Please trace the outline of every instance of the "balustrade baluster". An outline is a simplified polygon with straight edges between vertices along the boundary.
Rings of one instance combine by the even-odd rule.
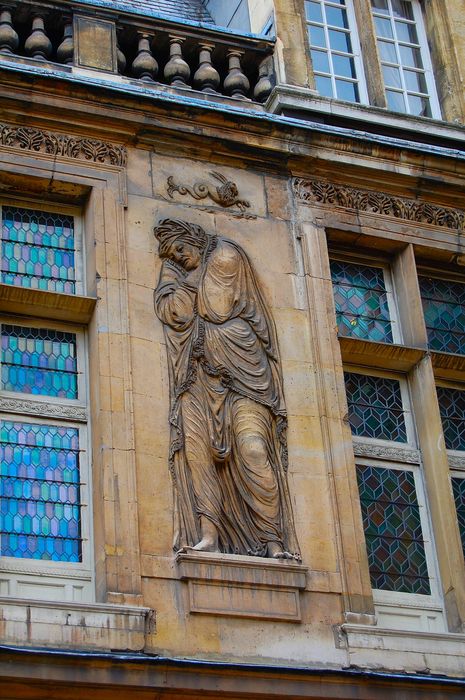
[[[228,49],[229,71],[224,83],[224,90],[234,98],[247,99],[247,94],[250,89],[250,84],[248,79],[242,71],[241,66],[240,59],[244,52],[237,49]]]
[[[195,88],[205,93],[216,94],[220,83],[220,77],[218,72],[212,64],[211,53],[214,47],[214,44],[204,43],[199,44],[200,51],[199,58],[199,66],[196,72],[195,72],[193,80]]]
[[[74,47],[73,26],[73,22],[72,18],[66,19],[64,28],[63,39],[57,49],[57,61],[64,64],[72,64],[74,59]]]
[[[12,19],[12,6],[8,5],[2,5],[0,12],[0,52],[10,54],[15,53],[19,43],[19,37],[13,26]]]
[[[45,14],[42,12],[33,14],[32,30],[24,45],[25,50],[33,59],[44,60],[48,59],[52,51],[52,44],[45,32],[44,19]]]
[[[125,70],[127,62],[126,59],[125,55],[121,49],[119,43],[119,37],[117,37],[117,62],[118,72],[119,74],[123,74]]]
[[[271,66],[271,59],[268,57],[262,61],[259,67],[259,77],[254,89],[254,99],[260,102],[265,102],[270,94],[273,87],[270,76]]]
[[[151,52],[150,47],[150,35],[145,33],[139,33],[138,55],[137,55],[132,64],[132,72],[135,77],[145,81],[153,81],[158,72],[158,64]]]
[[[170,45],[170,57],[164,68],[164,79],[171,85],[176,87],[191,88],[187,83],[189,79],[191,71],[189,66],[182,56],[182,43],[186,40],[182,37],[173,35],[169,35]]]

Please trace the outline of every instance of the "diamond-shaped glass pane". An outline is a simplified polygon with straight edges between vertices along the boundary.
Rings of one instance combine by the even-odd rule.
[[[407,437],[400,385],[399,381],[389,378],[346,372],[345,377],[346,390],[349,410],[349,422],[354,435],[400,442],[407,442]]]
[[[453,491],[456,507],[458,522],[462,545],[464,556],[465,558],[465,478],[453,477],[452,480]]]
[[[447,449],[458,450],[465,450],[465,391],[446,387],[437,387],[437,393],[444,434],[445,441]]]
[[[357,474],[372,588],[409,593],[430,594],[430,587],[418,505],[413,474],[406,471],[358,465]]]
[[[429,347],[433,350],[465,355],[465,284],[421,276],[419,282],[425,320],[428,336]]]
[[[2,206],[2,248],[1,279],[2,283],[44,290],[68,293],[75,293],[75,243],[73,218],[67,215]]]
[[[331,261],[331,271],[339,335],[357,337],[382,342],[393,342],[392,331],[383,271],[381,268],[338,261]]]
[[[0,438],[0,552],[2,556],[69,562],[81,562],[80,494],[79,471],[79,436],[76,428],[2,420]]]
[[[33,328],[4,324],[1,328],[1,385],[4,390],[71,399],[77,398],[76,334],[54,330]]]

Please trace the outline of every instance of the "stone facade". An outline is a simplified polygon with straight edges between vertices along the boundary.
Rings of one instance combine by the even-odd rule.
[[[374,35],[366,36],[367,83],[371,106],[352,105],[318,97],[305,37],[304,2],[274,0],[277,43],[167,18],[115,16],[112,9],[95,4],[95,15],[78,10],[74,18],[75,63],[60,64],[14,52],[0,52],[0,160],[2,205],[70,208],[82,227],[82,290],[74,295],[0,284],[2,323],[53,325],[85,333],[88,403],[66,406],[40,397],[1,392],[1,415],[89,425],[90,499],[88,514],[90,566],[76,575],[49,561],[44,569],[0,557],[0,674],[6,698],[91,698],[206,697],[377,697],[436,698],[464,695],[465,567],[449,473],[463,474],[463,457],[447,454],[434,383],[461,388],[464,378],[463,356],[429,349],[416,271],[464,283],[464,122],[462,8],[455,0],[423,2],[443,121],[390,113],[386,106]],[[277,558],[187,547],[173,552],[175,518],[171,468],[169,349],[153,300],[162,264],[153,226],[166,219],[188,222],[245,250],[276,330],[287,419],[287,485],[300,558]],[[421,473],[430,537],[435,599],[377,596],[371,585],[356,474],[356,459],[362,463],[404,465]],[[338,336],[329,257],[376,262],[390,270],[403,342],[385,343]],[[352,438],[347,412],[343,367],[397,377],[408,382],[416,439],[405,446]],[[155,33],[167,59],[182,48],[187,66],[203,50],[203,74],[194,81],[177,61],[177,83],[156,72],[139,40]],[[143,56],[139,77],[119,70],[121,47],[132,41],[129,59]],[[371,22],[370,2],[353,3],[358,22]],[[89,42],[89,25],[100,21],[102,47]],[[232,89],[216,92],[214,66],[224,83],[229,75]],[[250,2],[250,11],[267,15],[267,3]],[[4,26],[23,21],[21,13],[3,16]]]

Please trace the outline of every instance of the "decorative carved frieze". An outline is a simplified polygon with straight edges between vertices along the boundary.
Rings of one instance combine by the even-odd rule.
[[[15,126],[0,123],[0,145],[16,148],[37,153],[42,153],[54,156],[73,158],[98,163],[103,163],[120,167],[126,167],[127,154],[126,147],[98,140],[50,132],[31,127]]]
[[[420,223],[430,224],[450,229],[463,230],[465,226],[465,214],[463,210],[441,207],[427,202],[399,197],[380,192],[357,189],[320,180],[297,178],[293,182],[293,190],[298,201],[307,204],[317,203],[334,205],[366,212],[383,215]]]
[[[448,459],[449,467],[452,469],[464,470],[465,472],[465,457],[460,457],[460,456],[448,454]]]
[[[353,446],[355,455],[359,457],[363,457],[415,464],[420,463],[420,454],[418,450],[393,447],[388,446],[374,445],[354,441]]]
[[[19,399],[11,397],[0,397],[0,410],[2,411],[28,415],[36,415],[80,422],[85,422],[87,418],[85,408],[73,405],[67,406],[24,399]]]

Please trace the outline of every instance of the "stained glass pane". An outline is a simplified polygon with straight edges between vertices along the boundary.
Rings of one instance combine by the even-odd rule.
[[[465,478],[453,477],[452,480],[453,491],[456,507],[459,528],[464,556],[465,558]]]
[[[384,278],[383,270],[380,268],[338,261],[331,261],[331,271],[339,335],[355,337],[383,342],[393,342],[391,324]]]
[[[1,354],[2,386],[4,390],[72,399],[77,398],[76,334],[54,330],[31,328],[7,324],[1,326],[1,337],[2,349]]]
[[[465,355],[465,284],[428,277],[420,277],[419,282],[425,320],[428,336],[428,345],[433,350]]]
[[[445,441],[447,449],[458,450],[465,450],[465,391],[443,387],[437,387],[437,393],[444,434]]]
[[[72,217],[60,214],[3,206],[2,211],[2,248],[1,281],[8,284],[44,290],[69,293],[75,293],[75,251],[74,222]]]
[[[430,587],[418,504],[413,473],[405,471],[358,465],[357,474],[372,588],[391,591],[430,595]]]
[[[407,437],[400,385],[398,380],[348,372],[345,375],[345,381],[349,412],[349,422],[354,435],[400,442],[407,442]]]
[[[78,430],[74,428],[12,421],[2,421],[0,439],[1,454],[0,469],[0,554],[4,556],[67,562],[77,562],[81,560],[79,457],[79,443]]]

